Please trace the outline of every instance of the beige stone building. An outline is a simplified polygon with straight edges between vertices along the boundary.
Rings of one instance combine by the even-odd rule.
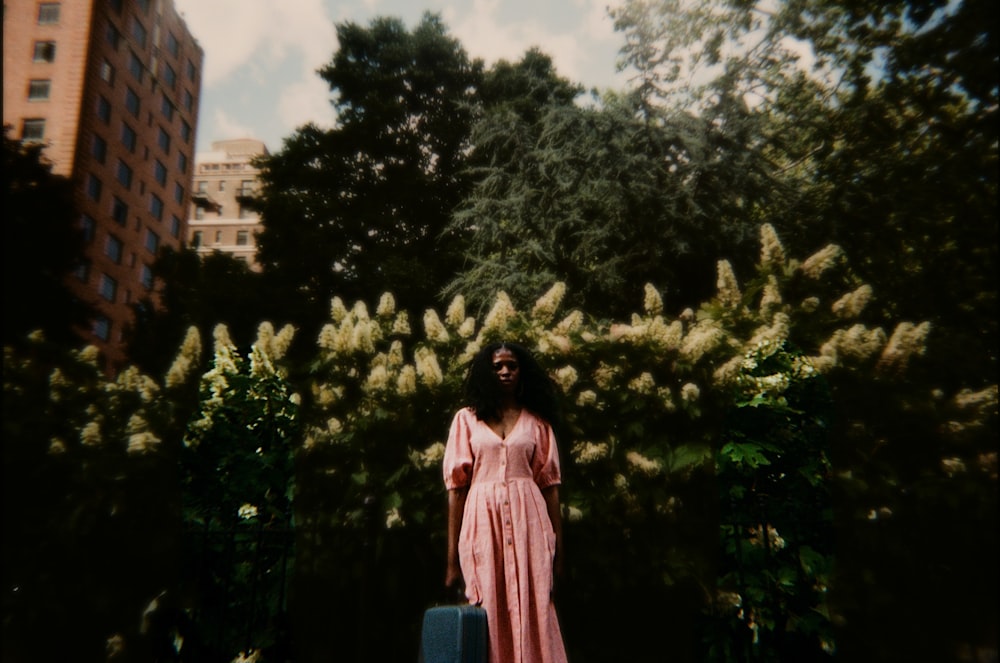
[[[86,244],[81,267],[67,282],[74,295],[91,305],[96,312],[88,328],[77,330],[84,341],[99,347],[106,369],[112,373],[128,361],[125,335],[134,318],[133,307],[147,297],[159,307],[152,265],[163,247],[179,248],[185,239],[204,53],[170,0],[5,0],[3,15],[3,124],[12,126],[11,138],[43,143],[54,173],[71,178]]]
[[[214,141],[211,151],[196,154],[191,211],[188,220],[188,244],[203,256],[219,250],[247,263],[251,270],[260,271],[256,260],[256,235],[259,225],[259,215],[254,205],[254,196],[257,190],[257,169],[250,163],[254,157],[270,154],[263,142],[250,138]]]

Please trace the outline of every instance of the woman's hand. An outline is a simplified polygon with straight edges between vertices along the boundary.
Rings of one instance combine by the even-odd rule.
[[[445,578],[445,587],[448,589],[459,589],[462,581],[463,580],[461,570],[459,564],[455,563],[448,563]]]

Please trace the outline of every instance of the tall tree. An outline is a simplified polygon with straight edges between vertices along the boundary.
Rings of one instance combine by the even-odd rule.
[[[636,72],[635,88],[647,108],[693,109],[730,137],[737,148],[754,153],[771,166],[778,205],[757,205],[758,214],[773,224],[796,250],[806,252],[834,240],[851,255],[867,257],[858,271],[879,289],[878,315],[928,318],[977,345],[980,355],[995,359],[996,193],[997,36],[995,3],[979,0],[945,3],[934,0],[840,3],[823,0],[778,3],[766,11],[756,4],[725,0],[690,5],[672,0],[631,0],[615,11],[616,26],[627,35],[620,65]],[[968,356],[967,342],[953,346]]]
[[[10,126],[3,128],[3,212],[4,294],[3,339],[5,344],[18,342],[28,333],[41,329],[52,342],[70,343],[74,340],[73,326],[85,326],[89,311],[87,306],[72,295],[65,285],[65,279],[79,263],[82,253],[84,238],[78,223],[72,184],[68,179],[53,174],[40,144],[23,144],[9,137]]]
[[[285,140],[284,149],[261,161],[262,223],[258,256],[267,277],[282,286],[307,320],[322,321],[331,296],[372,298],[391,290],[402,307],[419,311],[435,302],[441,287],[459,264],[461,252],[457,236],[442,234],[453,208],[468,191],[469,180],[462,172],[473,110],[470,106],[482,72],[482,63],[470,60],[457,40],[450,36],[439,17],[427,13],[411,32],[398,19],[376,18],[367,28],[350,22],[337,25],[339,49],[319,74],[329,83],[339,120],[331,131],[307,125]]]
[[[470,236],[469,265],[449,286],[449,291],[464,293],[470,302],[481,307],[492,302],[497,290],[504,290],[522,305],[531,303],[555,281],[567,282],[572,303],[604,317],[627,316],[641,303],[620,293],[641,293],[646,282],[656,283],[666,294],[668,307],[710,294],[701,285],[711,283],[717,258],[754,241],[755,222],[750,201],[768,194],[771,185],[764,164],[754,161],[755,154],[734,144],[734,140],[704,120],[684,112],[646,112],[634,95],[608,96],[600,108],[587,108],[568,103],[551,103],[529,117],[502,106],[488,109],[473,133],[476,188],[455,215],[453,226]]]

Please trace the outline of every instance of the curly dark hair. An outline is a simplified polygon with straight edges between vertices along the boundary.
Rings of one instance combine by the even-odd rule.
[[[470,361],[464,384],[464,404],[474,411],[478,419],[485,421],[494,421],[500,418],[501,389],[493,365],[493,354],[500,348],[508,348],[517,358],[520,370],[517,400],[520,405],[553,425],[558,416],[555,383],[534,358],[528,349],[516,343],[498,342],[483,347]]]

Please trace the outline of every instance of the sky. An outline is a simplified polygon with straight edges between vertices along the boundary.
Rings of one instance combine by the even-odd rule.
[[[616,63],[623,38],[615,29],[606,9],[615,0],[282,0],[175,0],[175,5],[205,52],[197,142],[199,151],[210,151],[212,141],[249,137],[261,139],[272,153],[281,149],[283,139],[309,121],[328,128],[334,123],[330,89],[315,71],[330,61],[337,48],[335,24],[349,21],[366,26],[376,16],[397,17],[412,29],[426,10],[440,14],[450,33],[459,40],[471,58],[482,58],[488,66],[500,59],[517,60],[533,45],[552,57],[560,75],[589,89],[621,88],[626,85],[625,75],[616,72]]]

